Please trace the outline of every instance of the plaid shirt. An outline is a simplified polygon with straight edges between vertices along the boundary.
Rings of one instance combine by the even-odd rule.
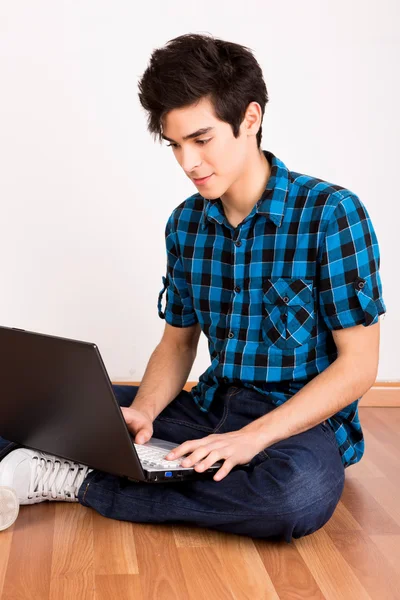
[[[291,171],[273,153],[263,150],[271,166],[271,173],[263,194],[247,217],[235,228],[227,221],[220,198],[209,201],[196,192],[173,210],[166,224],[167,271],[158,299],[158,315],[172,326],[187,327],[199,323],[208,341],[211,363],[190,393],[202,411],[208,412],[217,388],[224,383],[250,388],[268,396],[276,406],[282,404],[331,364],[338,356],[331,331],[361,324],[367,326],[378,322],[378,316],[386,312],[379,272],[380,259],[378,241],[368,212],[357,196],[347,189],[310,176]],[[358,413],[359,398],[327,420],[334,431],[344,467],[358,462],[364,454],[364,440]],[[161,308],[162,295],[167,289],[165,313]]]

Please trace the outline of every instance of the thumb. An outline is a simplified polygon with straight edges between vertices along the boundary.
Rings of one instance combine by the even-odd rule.
[[[143,429],[139,431],[135,439],[135,442],[138,443],[144,443],[148,441],[151,437],[152,434],[147,429]]]

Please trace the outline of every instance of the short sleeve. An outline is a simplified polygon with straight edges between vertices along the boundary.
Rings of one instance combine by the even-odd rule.
[[[326,325],[331,330],[341,329],[361,324],[368,326],[378,322],[379,316],[387,311],[382,295],[382,285],[379,272],[380,264],[380,255],[377,237],[367,210],[357,196],[352,195],[343,199],[335,209],[329,221],[319,258],[319,287],[318,291],[319,309]]]
[[[182,328],[196,324],[198,320],[185,278],[182,262],[176,242],[176,234],[173,227],[173,212],[166,223],[165,234],[167,261],[166,276],[162,276],[163,288],[159,293],[158,300],[158,313],[160,318],[165,319],[167,323],[173,326]],[[166,305],[164,313],[162,310],[162,296],[166,290]]]

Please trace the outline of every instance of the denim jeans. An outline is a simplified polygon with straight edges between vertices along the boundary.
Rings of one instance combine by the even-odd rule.
[[[82,505],[92,508],[105,517],[131,522],[188,524],[256,538],[284,539],[289,544],[292,538],[299,538],[317,531],[330,519],[343,492],[345,477],[344,468],[333,430],[328,423],[322,423],[306,431],[275,443],[258,453],[250,462],[250,468],[232,471],[220,481],[208,480],[157,483],[137,482],[96,470],[90,472],[79,489],[78,500]],[[153,421],[153,436],[180,444],[189,439],[199,439],[213,433],[223,433],[237,430],[274,409],[275,405],[268,398],[248,388],[225,385],[219,388],[208,413],[201,411],[187,391],[183,390]],[[114,385],[113,389],[120,406],[130,406],[139,388],[135,386]],[[0,457],[15,448],[0,438]]]

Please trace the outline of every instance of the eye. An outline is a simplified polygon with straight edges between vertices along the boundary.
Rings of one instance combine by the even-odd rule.
[[[196,143],[200,145],[204,145],[208,143],[212,138],[208,138],[210,139],[202,140],[196,140]],[[175,143],[171,143],[166,145],[168,146],[166,147],[171,147],[176,148],[179,146]]]

